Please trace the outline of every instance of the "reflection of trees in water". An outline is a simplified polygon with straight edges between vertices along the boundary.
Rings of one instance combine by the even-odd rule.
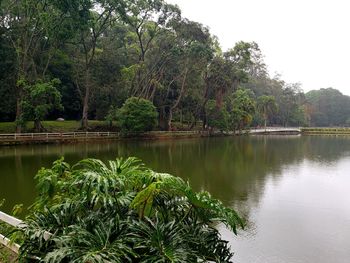
[[[34,197],[34,186],[33,177],[38,169],[43,166],[50,166],[53,161],[63,155],[69,163],[74,163],[81,159],[89,157],[94,158],[99,158],[103,160],[113,159],[117,156],[136,156],[140,158],[149,166],[158,171],[172,173],[190,181],[196,190],[208,190],[216,197],[228,204],[240,209],[243,213],[248,214],[251,208],[258,205],[267,180],[278,180],[284,167],[297,163],[306,158],[310,160],[324,163],[336,161],[350,152],[350,137],[332,137],[260,136],[256,137],[240,137],[178,140],[170,141],[142,141],[86,143],[67,145],[41,145],[8,147],[0,148],[0,167],[6,167],[0,171],[0,180],[4,178],[12,184],[13,193],[7,192],[7,199],[16,198],[16,192],[21,192],[18,202],[30,203]],[[0,192],[4,192],[1,185]],[[9,187],[10,183],[5,186]]]

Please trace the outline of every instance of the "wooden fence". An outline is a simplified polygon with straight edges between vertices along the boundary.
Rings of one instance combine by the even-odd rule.
[[[0,212],[0,221],[1,221],[7,224],[16,228],[22,228],[26,227],[26,224],[21,220],[7,214],[1,211]],[[12,251],[16,254],[18,254],[19,253],[20,245],[17,244],[12,242],[6,237],[2,234],[0,232],[0,243]],[[44,235],[44,239],[47,240],[53,235],[49,232],[45,232]],[[40,258],[35,257],[31,257],[31,258],[40,260]]]
[[[0,134],[0,141],[43,141],[73,139],[80,139],[103,138],[116,138],[120,136],[120,133],[114,132],[71,132],[69,133],[22,133],[4,134]]]
[[[4,222],[7,224],[17,228],[20,228],[25,226],[22,221],[16,218],[6,214],[0,211],[0,221]],[[4,245],[6,247],[16,253],[17,255],[20,247],[18,244],[14,243],[13,244],[10,240],[0,233],[0,244]]]
[[[43,143],[49,142],[82,141],[94,139],[98,140],[101,139],[107,139],[134,138],[151,138],[149,139],[158,138],[165,138],[188,137],[209,136],[209,131],[173,131],[169,132],[165,131],[150,131],[152,132],[140,133],[131,133],[125,134],[117,132],[80,132],[58,133],[22,133],[4,134],[0,134],[0,144],[10,144],[38,142],[38,143],[42,142]]]

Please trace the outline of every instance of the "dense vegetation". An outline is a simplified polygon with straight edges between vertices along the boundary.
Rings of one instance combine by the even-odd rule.
[[[308,122],[310,126],[350,126],[350,97],[342,94],[337,90],[330,88],[326,89],[314,90],[307,93],[306,92],[306,96],[308,103],[306,106],[309,116]]]
[[[81,128],[89,129],[88,120],[105,120],[115,116],[126,100],[131,97],[143,98],[152,102],[158,113],[158,128],[164,130],[175,129],[174,122],[186,123],[186,129],[192,129],[199,123],[205,128],[215,127],[219,129],[241,129],[246,126],[267,124],[276,125],[345,125],[348,119],[337,116],[348,108],[348,98],[339,94],[325,100],[316,98],[312,93],[305,95],[298,84],[287,84],[277,76],[270,78],[257,43],[238,42],[230,50],[222,51],[216,37],[210,34],[208,28],[194,21],[182,17],[179,8],[162,0],[82,0],[73,1],[33,0],[24,1],[1,0],[0,13],[0,121],[16,121],[17,131],[21,131],[26,121],[35,121],[35,130],[43,130],[41,120],[61,117],[71,120],[81,120]],[[272,115],[257,109],[260,96],[273,96],[277,106]],[[335,107],[329,112],[328,106],[330,102]]]
[[[129,132],[137,132],[150,131],[156,126],[157,122],[157,118],[158,114],[153,104],[149,101],[141,98],[132,97],[128,99],[123,105],[116,113],[115,118],[118,122],[122,131]],[[113,109],[111,113],[113,115]]]
[[[40,257],[43,262],[137,262],[231,262],[232,254],[228,242],[224,241],[215,226],[220,223],[224,224],[236,234],[237,227],[243,227],[243,223],[234,210],[225,207],[220,201],[213,198],[206,192],[194,192],[190,186],[180,178],[155,172],[147,168],[135,158],[129,158],[124,160],[109,161],[107,165],[99,160],[91,159],[83,160],[72,166],[62,160],[55,161],[51,169],[41,169],[36,176],[38,183],[38,197],[25,221],[28,226],[16,233],[17,239],[21,239],[20,257]]]

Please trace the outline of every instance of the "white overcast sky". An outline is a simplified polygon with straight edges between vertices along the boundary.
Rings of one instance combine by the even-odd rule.
[[[234,46],[237,41],[257,41],[265,57],[265,61],[272,77],[277,72],[282,74],[282,79],[290,83],[300,82],[305,91],[316,89],[331,87],[338,89],[346,95],[350,95],[350,0],[345,0],[167,0],[167,2],[176,4],[181,8],[183,16],[208,26],[213,34],[217,36],[224,50]]]

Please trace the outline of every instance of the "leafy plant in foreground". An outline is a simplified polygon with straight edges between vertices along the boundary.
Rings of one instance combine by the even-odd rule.
[[[212,198],[208,192],[196,192],[182,179],[167,174],[157,173],[146,167],[136,158],[110,160],[107,165],[100,160],[92,159],[83,160],[72,166],[60,159],[49,169],[42,168],[37,175],[39,195],[32,207],[33,212],[26,218],[27,227],[22,230],[24,239],[20,252],[20,258],[39,257],[44,262],[169,262],[230,262],[232,255],[227,242],[223,240],[214,225],[222,222],[236,234],[237,227],[243,227],[243,222],[234,210],[225,207],[220,201]]]

